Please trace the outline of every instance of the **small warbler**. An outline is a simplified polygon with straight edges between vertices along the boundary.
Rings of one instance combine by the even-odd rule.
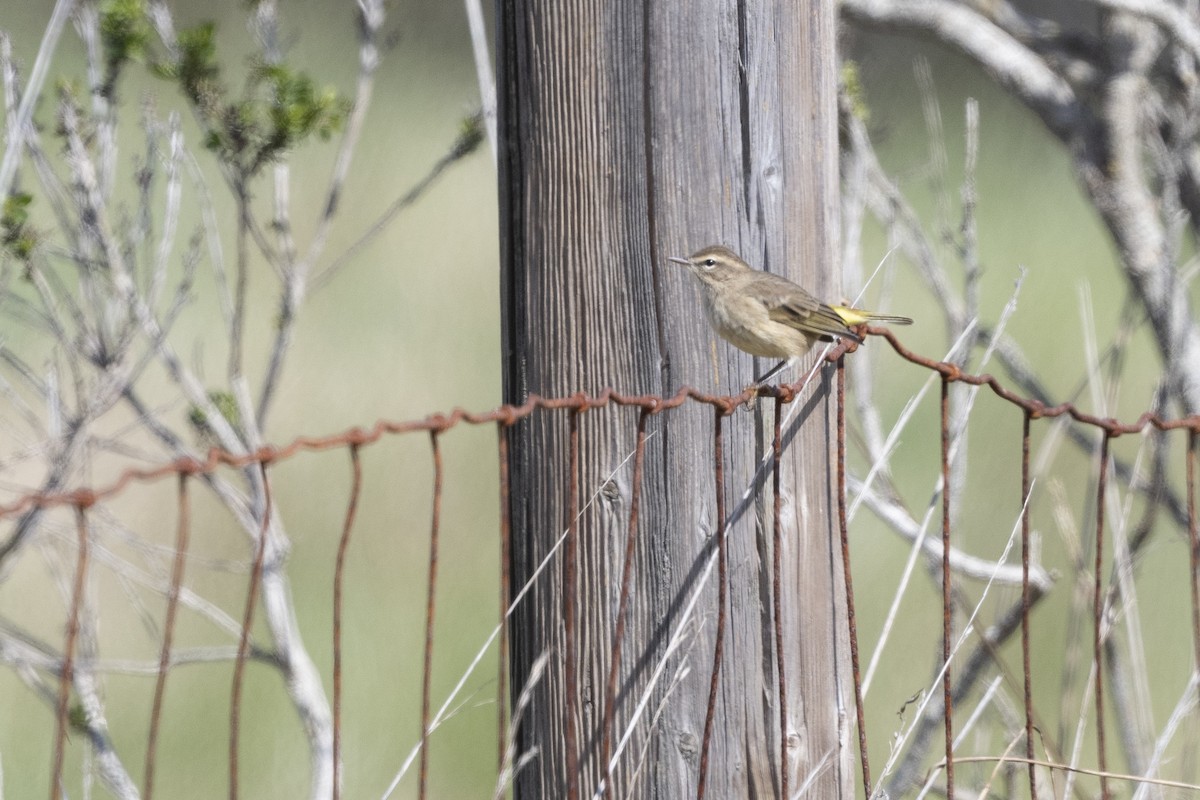
[[[815,342],[847,338],[862,342],[861,338],[851,327],[871,322],[886,322],[905,325],[912,323],[912,319],[901,316],[875,313],[845,306],[831,305],[821,302],[802,287],[779,275],[754,269],[731,250],[722,246],[708,246],[686,258],[672,257],[668,260],[687,267],[698,280],[701,287],[705,314],[710,324],[720,336],[740,349],[754,356],[786,359],[756,381],[760,384],[784,367],[790,358],[805,355]]]

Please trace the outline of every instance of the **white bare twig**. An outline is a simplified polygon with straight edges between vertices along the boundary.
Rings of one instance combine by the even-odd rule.
[[[481,98],[481,114],[491,151],[494,165],[497,159],[496,89],[492,69],[492,60],[489,52],[481,0],[465,0],[468,23]]]
[[[27,131],[31,127],[32,115],[37,102],[40,98],[49,67],[63,30],[76,5],[75,0],[57,0],[49,22],[43,35],[29,79],[26,84],[15,118],[10,118],[6,147],[0,163],[0,198],[8,198],[11,188],[11,183],[16,172]]]

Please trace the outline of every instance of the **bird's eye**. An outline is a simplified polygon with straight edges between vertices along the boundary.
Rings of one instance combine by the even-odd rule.
[[[710,267],[714,267],[716,263],[715,259],[709,258],[703,262],[705,266]]]

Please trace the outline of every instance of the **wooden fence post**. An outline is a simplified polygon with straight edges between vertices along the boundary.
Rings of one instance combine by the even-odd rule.
[[[736,394],[765,366],[719,340],[706,328],[692,277],[665,259],[714,243],[727,243],[757,266],[788,275],[824,297],[838,297],[835,7],[833,2],[652,3],[647,0],[502,0],[498,4],[499,150],[505,402],[613,388],[626,394],[673,394],[684,384],[712,393]],[[510,442],[514,593],[526,582],[565,530],[574,538],[574,563],[561,548],[512,618],[512,697],[518,696],[538,655],[549,652],[549,665],[522,718],[517,751],[538,754],[516,777],[517,797],[592,798],[604,778],[606,688],[630,507],[638,410],[613,408],[540,413],[514,426]],[[705,572],[715,548],[714,415],[712,408],[691,403],[649,418],[631,596],[614,704],[612,796],[696,797],[717,622],[717,572]],[[831,373],[827,368],[797,402],[782,465],[783,622],[791,792],[809,780],[808,797],[853,797],[852,701],[834,500]],[[781,793],[779,696],[772,602],[772,508],[770,471],[774,403],[765,400],[721,419],[729,575],[728,621],[706,780],[708,798],[775,797]]]

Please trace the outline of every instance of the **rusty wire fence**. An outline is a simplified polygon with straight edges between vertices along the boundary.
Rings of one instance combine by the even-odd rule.
[[[71,731],[80,728],[71,702],[82,606],[94,554],[90,517],[108,501],[137,494],[148,484],[174,478],[175,542],[144,760],[141,796],[153,796],[165,690],[172,672],[177,614],[193,537],[194,517],[192,490],[197,478],[227,467],[258,472],[265,490],[257,549],[247,579],[238,642],[233,658],[233,684],[228,720],[228,795],[238,797],[246,664],[255,657],[251,641],[272,509],[272,472],[306,451],[343,451],[348,455],[351,480],[333,566],[332,630],[333,798],[342,796],[345,717],[343,703],[346,657],[343,645],[348,552],[353,546],[364,480],[363,449],[392,436],[426,436],[432,457],[432,515],[428,526],[423,645],[419,683],[421,719],[415,794],[428,795],[430,738],[435,722],[431,685],[437,607],[444,486],[443,437],[463,425],[494,427],[500,492],[499,557],[502,571],[498,638],[496,730],[498,772],[512,766],[510,703],[503,701],[507,684],[507,612],[521,599],[523,587],[509,586],[510,524],[509,520],[508,431],[517,421],[541,414],[571,414],[619,406],[638,409],[628,534],[608,685],[611,698],[624,642],[648,419],[691,403],[712,407],[715,497],[723,498],[722,434],[725,419],[756,394],[774,401],[774,532],[780,532],[779,474],[782,408],[793,401],[806,382],[750,389],[740,395],[710,395],[688,387],[671,396],[627,396],[610,389],[596,396],[531,397],[523,404],[476,414],[461,410],[405,422],[382,421],[372,427],[319,438],[299,437],[284,447],[267,447],[240,457],[213,448],[205,461],[182,459],[151,468],[126,470],[113,482],[52,494],[27,494],[0,509],[0,520],[11,526],[24,514],[57,508],[71,511],[77,543],[70,583],[70,602],[59,664],[45,671],[57,679],[55,737],[51,775],[51,798],[61,796],[66,746]],[[1020,495],[1011,499],[1018,516],[1021,573],[1019,666],[1010,677],[1020,685],[1024,733],[1001,752],[956,757],[956,706],[962,698],[955,688],[955,577],[950,564],[955,531],[951,492],[941,491],[941,664],[937,674],[945,746],[938,762],[930,764],[922,794],[929,791],[940,773],[937,793],[956,798],[955,765],[988,763],[994,777],[1002,769],[1026,772],[1030,797],[1094,796],[1061,778],[1068,773],[1085,775],[1097,785],[1100,797],[1170,791],[1189,797],[1200,789],[1194,782],[1160,777],[1173,727],[1155,745],[1154,760],[1135,776],[1110,769],[1110,713],[1094,712],[1094,762],[1080,755],[1081,736],[1068,760],[1044,746],[1041,758],[1037,752],[1043,723],[1032,698],[1035,675],[1031,663],[1031,609],[1044,590],[1030,581],[1031,436],[1038,420],[1065,417],[1097,433],[1090,597],[1091,667],[1088,677],[1093,709],[1104,709],[1109,679],[1104,650],[1112,631],[1117,578],[1105,582],[1105,496],[1110,474],[1110,445],[1116,438],[1153,429],[1186,435],[1184,472],[1187,560],[1172,574],[1155,578],[1184,589],[1190,603],[1190,630],[1175,632],[1191,639],[1190,678],[1182,710],[1194,718],[1200,662],[1200,543],[1195,502],[1195,450],[1200,417],[1165,419],[1147,412],[1131,422],[1093,416],[1066,402],[1056,406],[1021,396],[990,375],[968,374],[953,364],[913,354],[884,328],[867,331],[885,339],[902,359],[934,373],[940,381],[940,458],[942,486],[949,485],[951,453],[950,387],[955,383],[987,388],[1019,418],[1012,447],[1021,455]],[[825,359],[836,364],[838,514],[853,669],[858,759],[864,796],[882,796],[867,738],[847,510],[844,345]],[[717,536],[718,605],[710,692],[697,780],[702,796],[724,641],[726,568],[724,536]],[[787,664],[777,663],[782,748],[787,740],[784,687]],[[574,563],[578,534],[572,517],[562,541],[564,565]],[[612,751],[613,713],[609,703],[600,736],[606,763]],[[567,682],[578,680],[572,647],[565,650]],[[568,628],[575,617],[571,592],[562,592]],[[778,654],[784,636],[777,607],[773,633]],[[578,425],[572,422],[570,459],[578,460]],[[772,566],[778,603],[780,566],[777,558]],[[789,796],[787,769],[779,777],[784,796]],[[1180,776],[1197,767],[1185,757]],[[991,777],[978,797],[990,791]],[[568,469],[573,483],[579,471]]]

